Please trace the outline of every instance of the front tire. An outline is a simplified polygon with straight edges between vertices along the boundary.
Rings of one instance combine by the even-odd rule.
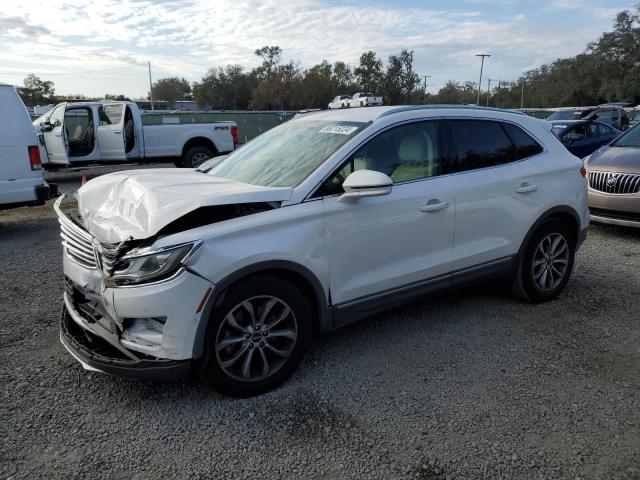
[[[520,258],[513,280],[513,289],[515,294],[522,299],[534,303],[542,303],[554,299],[566,286],[573,268],[576,242],[570,228],[563,222],[557,219],[551,219],[543,224],[531,237]]]
[[[214,152],[206,146],[195,146],[186,151],[183,157],[183,166],[187,168],[196,168],[209,159],[214,157]]]
[[[309,303],[303,292],[293,284],[281,278],[270,275],[256,275],[230,288],[221,305],[212,312],[206,334],[204,364],[200,371],[203,380],[221,393],[237,397],[246,397],[260,394],[273,389],[288,379],[299,365],[310,343],[312,331],[311,310]]]

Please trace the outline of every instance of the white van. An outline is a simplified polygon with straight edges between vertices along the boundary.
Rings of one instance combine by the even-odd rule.
[[[25,106],[12,85],[0,83],[0,210],[25,205],[41,205],[49,199],[51,194],[51,188],[45,181],[43,177],[40,151],[35,132]]]

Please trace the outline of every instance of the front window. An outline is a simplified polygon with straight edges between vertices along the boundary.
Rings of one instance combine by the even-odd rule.
[[[221,163],[206,174],[255,185],[274,187],[295,187],[300,183],[342,146],[368,124],[361,122],[334,122],[307,120],[300,120],[283,124],[266,132],[231,154]]]
[[[636,126],[617,138],[611,145],[615,147],[623,147],[640,148],[640,129]]]
[[[336,195],[344,193],[342,185],[348,176],[355,171],[366,169],[385,173],[396,183],[417,180],[441,175],[447,172],[447,164],[440,153],[439,144],[439,129],[436,121],[425,121],[395,127],[385,131],[374,138],[361,147],[351,156],[325,181],[313,196],[318,197]]]

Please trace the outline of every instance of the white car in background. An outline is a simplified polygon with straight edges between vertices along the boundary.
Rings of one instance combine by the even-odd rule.
[[[337,109],[349,107],[348,102],[351,98],[351,96],[347,95],[338,95],[328,104],[328,108],[331,109]]]
[[[194,371],[220,391],[240,397],[268,391],[286,380],[298,366],[313,337],[379,311],[467,282],[506,278],[520,297],[536,304],[554,299],[568,283],[577,249],[585,237],[589,219],[585,170],[581,161],[568,152],[550,130],[548,123],[519,113],[484,108],[407,106],[335,110],[303,114],[260,135],[207,171],[159,169],[112,173],[89,181],[77,193],[77,209],[56,201],[63,241],[64,305],[60,334],[63,345],[89,370],[139,377],[178,378]]]
[[[46,183],[43,176],[40,153],[35,132],[24,104],[12,85],[0,84],[0,209],[29,205],[40,205],[47,201],[55,188]]]
[[[58,104],[51,111],[32,122],[39,133],[44,155],[43,162],[46,167],[61,167],[71,165],[133,161],[144,159],[175,159],[176,165],[192,168],[217,155],[233,151],[238,142],[238,131],[236,122],[226,121],[203,123],[180,123],[180,117],[174,115],[162,117],[162,123],[144,125],[137,105],[133,102],[83,102]]]
[[[353,95],[348,101],[348,107],[360,107],[379,106],[383,106],[383,97],[378,97],[369,92],[358,92]]]

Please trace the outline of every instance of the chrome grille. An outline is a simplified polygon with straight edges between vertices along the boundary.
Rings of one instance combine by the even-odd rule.
[[[613,194],[634,194],[640,192],[640,175],[636,174],[630,174],[611,172],[589,171],[589,185],[592,189],[606,193]]]
[[[60,225],[60,234],[64,251],[69,258],[86,268],[91,269],[95,269],[99,266],[93,242],[93,237],[79,226],[72,221],[60,210],[58,201],[54,206],[58,216],[58,220]]]

